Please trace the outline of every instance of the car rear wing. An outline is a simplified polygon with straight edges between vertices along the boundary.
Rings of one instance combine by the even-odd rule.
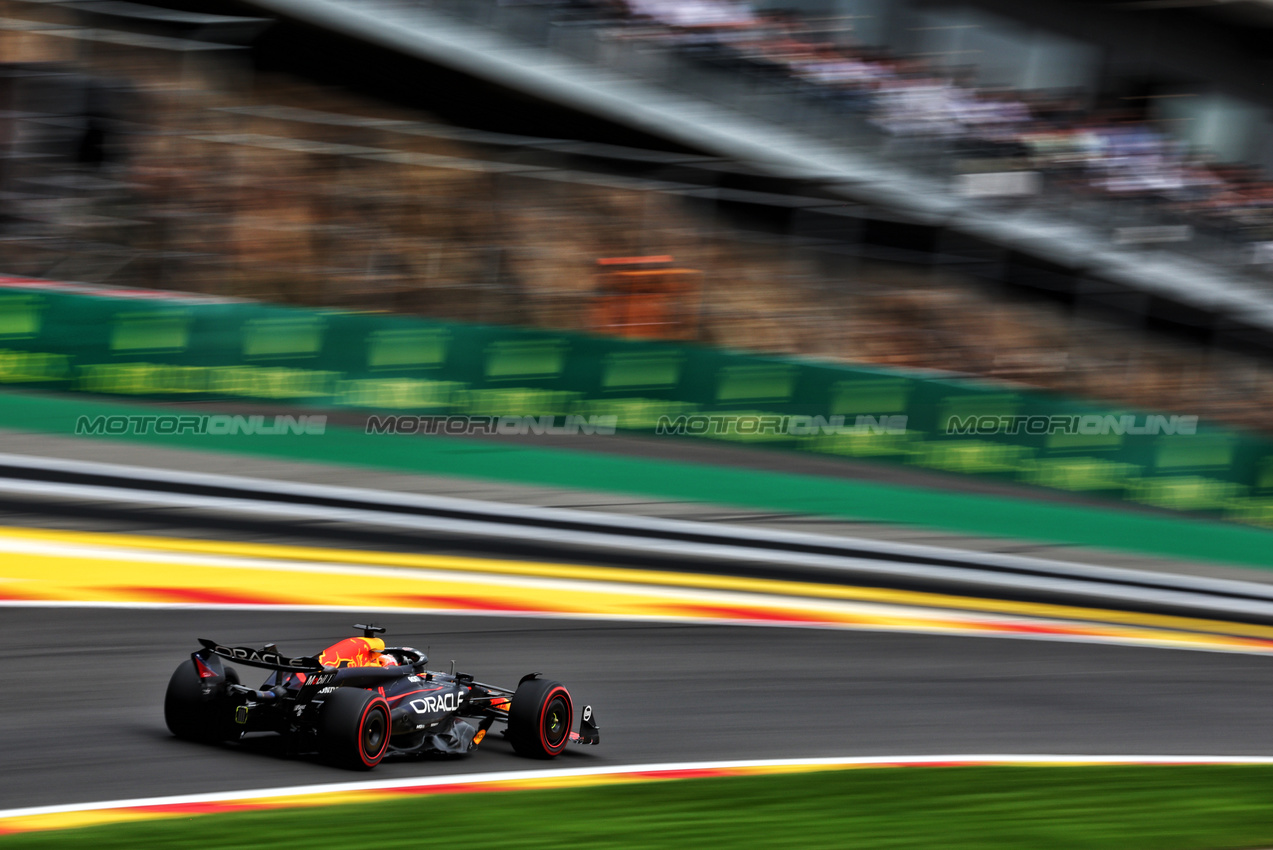
[[[206,651],[221,658],[243,664],[280,671],[313,673],[322,672],[327,669],[321,664],[316,656],[300,657],[290,657],[283,655],[273,646],[263,649],[256,649],[248,647],[228,647],[200,637],[199,642]]]

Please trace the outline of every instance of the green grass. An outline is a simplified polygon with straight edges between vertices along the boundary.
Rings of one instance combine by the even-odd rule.
[[[530,850],[537,848],[939,848],[946,850],[1001,848],[1113,850],[1211,850],[1273,846],[1273,766],[1042,767],[876,769],[633,784],[572,789],[430,796],[328,808],[216,815],[0,837],[0,848],[245,848],[424,848],[442,845],[493,846]]]

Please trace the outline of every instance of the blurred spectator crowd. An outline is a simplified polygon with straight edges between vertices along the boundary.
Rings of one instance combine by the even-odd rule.
[[[1042,188],[1044,205],[1108,225],[1121,242],[1186,242],[1209,259],[1245,265],[1273,263],[1273,183],[1256,167],[1219,161],[1170,134],[1139,105],[1118,100],[1107,106],[1075,91],[1039,90],[1026,91],[976,86],[974,67],[947,63],[944,58],[895,55],[884,49],[854,47],[850,40],[825,34],[848,30],[786,10],[759,11],[737,0],[530,0],[553,14],[590,16],[605,23],[607,37],[665,49],[708,71],[724,71],[771,85],[788,96],[808,98],[857,118],[880,135],[880,150],[920,168],[944,173],[1034,171],[1038,182],[999,181],[1014,194],[1033,194]]]

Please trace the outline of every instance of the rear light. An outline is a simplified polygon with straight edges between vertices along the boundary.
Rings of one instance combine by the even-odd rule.
[[[214,678],[218,675],[210,668],[198,656],[194,656],[194,660],[197,671],[201,679]]]

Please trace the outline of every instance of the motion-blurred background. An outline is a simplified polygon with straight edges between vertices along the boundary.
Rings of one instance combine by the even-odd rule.
[[[116,0],[0,2],[0,268],[15,275],[504,324],[701,341],[731,348],[970,373],[1266,430],[1272,428],[1273,128],[1266,78],[1273,11],[1269,2],[958,2],[907,0],[459,0],[138,4]]]
[[[343,780],[267,735],[206,747],[169,736],[160,717],[168,677],[200,638],[313,653],[361,621],[496,683],[542,669],[596,708],[606,744],[564,754],[558,766],[627,770],[686,759],[910,757],[935,766],[1023,753],[1031,768],[933,769],[932,778],[796,784],[708,786],[690,808],[579,789],[578,807],[491,805],[474,817],[422,796],[391,817],[305,814],[306,824],[173,813],[171,845],[414,846],[434,822],[535,846],[684,846],[708,836],[735,846],[859,846],[1192,848],[1269,847],[1268,768],[1074,768],[1072,760],[1268,759],[1273,635],[1273,139],[1273,0],[61,0],[0,0],[0,669],[0,848],[32,831],[111,821],[102,801],[282,788]],[[490,740],[468,761],[386,762],[376,775],[395,781],[527,768],[504,741]],[[160,845],[144,824],[110,842],[82,833],[95,847]],[[244,688],[199,693],[246,719]],[[92,688],[66,690],[66,670],[92,667]]]

